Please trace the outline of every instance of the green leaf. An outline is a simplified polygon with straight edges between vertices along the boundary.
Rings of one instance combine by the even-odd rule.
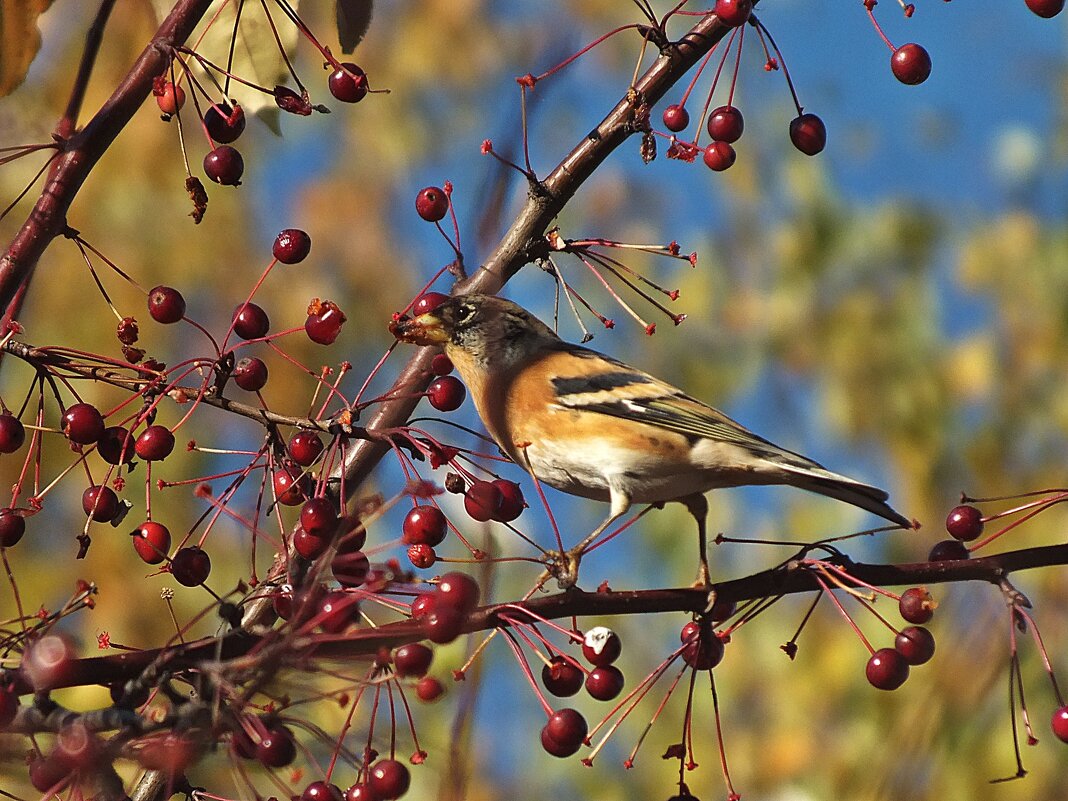
[[[351,54],[367,32],[372,18],[373,10],[373,0],[336,0],[336,17],[339,42],[343,53]]]
[[[7,96],[23,82],[29,67],[40,48],[41,40],[40,33],[37,27],[37,18],[52,5],[53,0],[18,0],[0,3],[0,97]]]

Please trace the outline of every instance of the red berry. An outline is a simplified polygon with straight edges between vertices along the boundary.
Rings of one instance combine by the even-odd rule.
[[[909,664],[897,650],[890,648],[883,648],[875,652],[868,661],[866,667],[866,677],[871,685],[881,690],[895,690],[903,684],[909,675]]]
[[[329,300],[314,302],[309,308],[309,312],[304,326],[307,336],[314,342],[321,345],[330,345],[337,339],[342,326],[346,321],[346,316],[337,304]]]
[[[29,765],[29,777],[31,785],[41,793],[62,789],[75,777],[69,766],[52,755],[34,758]]]
[[[932,618],[937,604],[927,589],[922,587],[914,587],[906,590],[902,595],[899,601],[899,611],[903,619],[914,624],[922,624],[927,622]]]
[[[1043,18],[1051,18],[1060,13],[1063,9],[1065,4],[1065,0],[1025,0],[1027,7],[1035,14]]]
[[[805,113],[791,120],[789,131],[790,138],[795,148],[806,155],[813,156],[819,153],[826,147],[826,128],[821,118],[815,114]]]
[[[297,527],[293,535],[293,547],[301,557],[310,560],[316,559],[326,551],[331,544],[331,538],[310,533],[302,527]]]
[[[325,632],[336,634],[344,631],[353,623],[359,619],[359,608],[356,596],[339,590],[327,592],[320,603],[318,619],[320,628]]]
[[[436,609],[451,608],[464,613],[470,612],[478,606],[480,598],[480,588],[473,578],[462,572],[450,572],[441,576],[438,583],[436,593]]]
[[[736,153],[734,149],[730,144],[720,141],[714,141],[705,148],[703,159],[705,164],[714,171],[723,171],[731,167],[734,163],[736,159]]]
[[[1051,723],[1052,729],[1056,737],[1062,741],[1068,743],[1068,705],[1059,707],[1052,716]]]
[[[357,103],[366,96],[368,89],[368,83],[364,72],[357,64],[350,62],[343,62],[330,76],[328,80],[329,91],[338,100],[349,103]]]
[[[331,538],[337,528],[339,517],[334,503],[325,497],[319,496],[307,500],[301,509],[300,518],[300,523],[305,531],[317,537]]]
[[[104,433],[105,425],[102,417],[95,407],[86,403],[77,403],[67,408],[62,418],[61,428],[65,436],[72,442],[79,444],[92,444],[97,442]]]
[[[316,781],[311,783],[305,788],[300,797],[300,801],[344,801],[342,791],[335,785],[322,781]]]
[[[439,644],[445,644],[453,641],[460,635],[464,618],[463,613],[458,609],[447,606],[443,606],[433,609],[421,618],[422,629],[428,639]]]
[[[219,145],[205,156],[203,166],[206,175],[211,181],[224,185],[236,186],[240,184],[244,168],[243,158],[238,150],[228,145]]]
[[[695,621],[690,621],[684,625],[680,633],[680,639],[684,644],[682,655],[687,664],[698,670],[711,670],[722,660],[725,648],[721,639],[712,631],[711,626],[701,624]]]
[[[401,645],[394,651],[393,658],[396,674],[400,677],[412,677],[421,678],[426,674],[433,660],[433,651],[428,647],[419,643]]]
[[[430,612],[435,610],[437,606],[437,594],[432,592],[428,592],[419,595],[414,598],[411,605],[411,615],[413,620],[419,620],[427,616]]]
[[[294,434],[288,445],[288,452],[293,461],[304,467],[310,466],[318,459],[324,448],[323,442],[318,432],[310,430],[301,430]]]
[[[281,231],[276,237],[273,247],[273,256],[280,262],[287,264],[295,264],[304,260],[310,254],[311,242],[310,236],[304,230],[289,228]]]
[[[432,406],[437,410],[446,412],[455,410],[461,406],[466,397],[466,389],[463,383],[457,378],[449,374],[438,378],[430,384],[427,390],[427,396]]]
[[[236,306],[232,315],[234,334],[245,340],[249,340],[262,338],[268,333],[270,325],[268,316],[264,310],[256,304],[250,302]]]
[[[0,453],[13,453],[21,447],[25,440],[25,429],[22,423],[14,416],[6,412],[0,415]]]
[[[148,294],[147,304],[150,315],[155,321],[164,324],[172,324],[178,322],[184,317],[186,309],[186,302],[179,291],[171,287],[161,285],[153,288]]]
[[[108,463],[114,465],[127,464],[133,460],[135,453],[135,440],[129,430],[121,426],[105,428],[97,443],[98,454]]]
[[[357,783],[350,786],[346,791],[344,797],[345,801],[380,801],[374,794],[369,785],[364,783]]]
[[[664,109],[662,117],[665,127],[670,131],[675,132],[679,132],[685,129],[689,124],[689,114],[683,105],[673,104],[668,106]]]
[[[500,513],[503,500],[501,490],[491,482],[479,480],[475,480],[467,489],[464,498],[465,510],[472,519],[482,522],[496,519]]]
[[[245,357],[237,362],[232,374],[235,382],[242,389],[248,391],[258,391],[265,385],[268,379],[268,370],[265,364],[261,359],[252,357]]]
[[[924,47],[914,43],[907,43],[896,49],[893,53],[891,59],[891,67],[894,75],[902,83],[912,85],[923,83],[929,77],[932,66],[931,59]]]
[[[413,316],[417,317],[432,311],[449,298],[449,296],[438,292],[425,292],[417,298],[412,307],[412,312]]]
[[[445,516],[437,507],[428,505],[420,505],[412,508],[408,513],[403,524],[403,542],[408,545],[417,545],[421,544],[433,547],[438,545],[445,539],[447,532],[447,522]]]
[[[410,783],[410,774],[408,768],[402,763],[393,759],[383,759],[372,765],[368,773],[368,784],[376,797],[388,801],[399,798],[408,790]]]
[[[131,533],[135,550],[142,560],[148,564],[158,564],[164,561],[170,548],[171,539],[169,531],[165,526],[154,521],[146,521]]]
[[[82,497],[82,510],[96,522],[107,522],[113,520],[119,510],[119,502],[116,493],[107,486],[95,485],[84,490]]]
[[[171,560],[170,569],[176,581],[185,586],[192,587],[202,584],[209,577],[211,565],[209,556],[205,551],[196,546],[189,546],[178,550]]]
[[[273,487],[278,503],[287,506],[294,506],[302,504],[306,498],[311,484],[310,475],[302,473],[300,466],[288,460],[273,474]]]
[[[416,199],[416,210],[420,217],[426,221],[437,222],[444,218],[449,208],[449,198],[441,188],[435,187],[426,187],[419,192]]]
[[[425,702],[431,702],[435,701],[445,693],[445,688],[439,680],[430,676],[425,676],[416,684],[416,692],[418,697]]]
[[[256,747],[256,757],[259,762],[267,767],[277,768],[284,767],[292,763],[296,757],[296,746],[292,734],[286,727],[277,724],[267,728]]]
[[[172,452],[175,442],[174,434],[166,427],[161,425],[152,425],[145,429],[135,442],[134,449],[138,456],[147,461],[159,461],[164,459]]]
[[[960,505],[951,510],[946,520],[946,529],[951,536],[963,542],[969,542],[978,538],[982,532],[984,525],[980,510],[973,506],[967,505]]]
[[[450,358],[442,352],[434,356],[431,363],[431,371],[434,375],[443,376],[450,374],[453,370],[454,366]]]
[[[577,693],[582,686],[585,677],[583,671],[572,662],[562,655],[558,655],[551,658],[550,663],[543,666],[541,675],[543,684],[548,692],[558,697],[568,697]]]
[[[616,698],[623,689],[625,681],[622,672],[613,665],[595,667],[586,677],[585,685],[587,693],[596,700],[607,701]]]
[[[342,551],[340,548],[331,561],[331,570],[334,577],[344,587],[356,587],[362,585],[367,579],[370,569],[370,563],[365,553],[360,550]]]
[[[932,547],[927,560],[934,562],[960,560],[969,558],[969,553],[966,546],[960,541],[955,539],[939,541]]]
[[[895,648],[904,658],[909,665],[918,665],[926,663],[933,657],[935,650],[935,640],[929,630],[920,626],[910,626],[898,633],[895,640]]]
[[[25,532],[25,520],[23,516],[10,507],[0,509],[0,547],[6,548],[15,546],[21,539]]]
[[[177,113],[184,105],[186,94],[183,88],[169,81],[164,83],[162,89],[158,94],[154,91],[157,104],[161,112],[166,115],[172,115]]]
[[[609,628],[602,626],[592,627],[585,635],[582,644],[582,652],[587,661],[596,666],[605,666],[614,663],[621,653],[621,642],[619,637]]]
[[[588,726],[583,716],[574,709],[564,708],[553,713],[541,731],[541,739],[543,746],[548,753],[558,757],[567,757],[577,752],[585,740],[588,733]]]
[[[491,482],[499,491],[501,498],[494,519],[500,522],[510,522],[516,519],[522,512],[526,505],[521,488],[514,482],[504,479],[498,479]]]
[[[752,0],[716,0],[714,8],[715,14],[724,24],[730,27],[737,27],[743,25],[749,18],[752,11]]]
[[[707,128],[709,134],[713,140],[728,143],[732,143],[740,139],[744,130],[744,120],[742,114],[735,106],[720,106],[712,111],[708,117]]]
[[[415,544],[408,547],[407,554],[409,560],[413,566],[419,569],[427,569],[433,566],[437,560],[437,556],[433,547],[425,544]]]
[[[232,106],[226,102],[214,104],[208,109],[204,116],[204,123],[209,135],[217,144],[229,144],[236,140],[244,130],[246,121],[243,108],[236,104]]]

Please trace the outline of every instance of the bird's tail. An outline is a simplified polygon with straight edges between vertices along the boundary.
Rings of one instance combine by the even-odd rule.
[[[895,510],[887,503],[888,493],[876,487],[862,483],[814,465],[810,467],[779,462],[776,466],[785,473],[783,482],[799,488],[840,500],[869,511],[905,528],[913,528],[913,523]]]

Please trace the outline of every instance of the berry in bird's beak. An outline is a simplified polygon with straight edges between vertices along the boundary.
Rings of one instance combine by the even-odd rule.
[[[389,330],[397,339],[412,344],[427,345],[444,344],[449,338],[442,325],[442,321],[430,311],[413,319],[397,319],[390,323]]]

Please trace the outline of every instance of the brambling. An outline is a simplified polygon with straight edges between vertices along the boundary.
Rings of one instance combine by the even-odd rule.
[[[450,298],[430,312],[394,324],[394,334],[403,341],[423,345],[441,345],[468,387],[485,428],[504,452],[539,481],[568,493],[610,503],[610,516],[566,556],[557,577],[563,587],[574,583],[582,551],[635,503],[658,505],[675,500],[685,505],[697,522],[701,553],[700,585],[709,586],[706,547],[707,490],[760,483],[789,485],[845,501],[909,529],[913,524],[887,504],[887,492],[832,472],[812,460],[771,443],[715,409],[647,373],[591,349],[565,342],[548,326],[517,304],[495,296],[468,294]]]

